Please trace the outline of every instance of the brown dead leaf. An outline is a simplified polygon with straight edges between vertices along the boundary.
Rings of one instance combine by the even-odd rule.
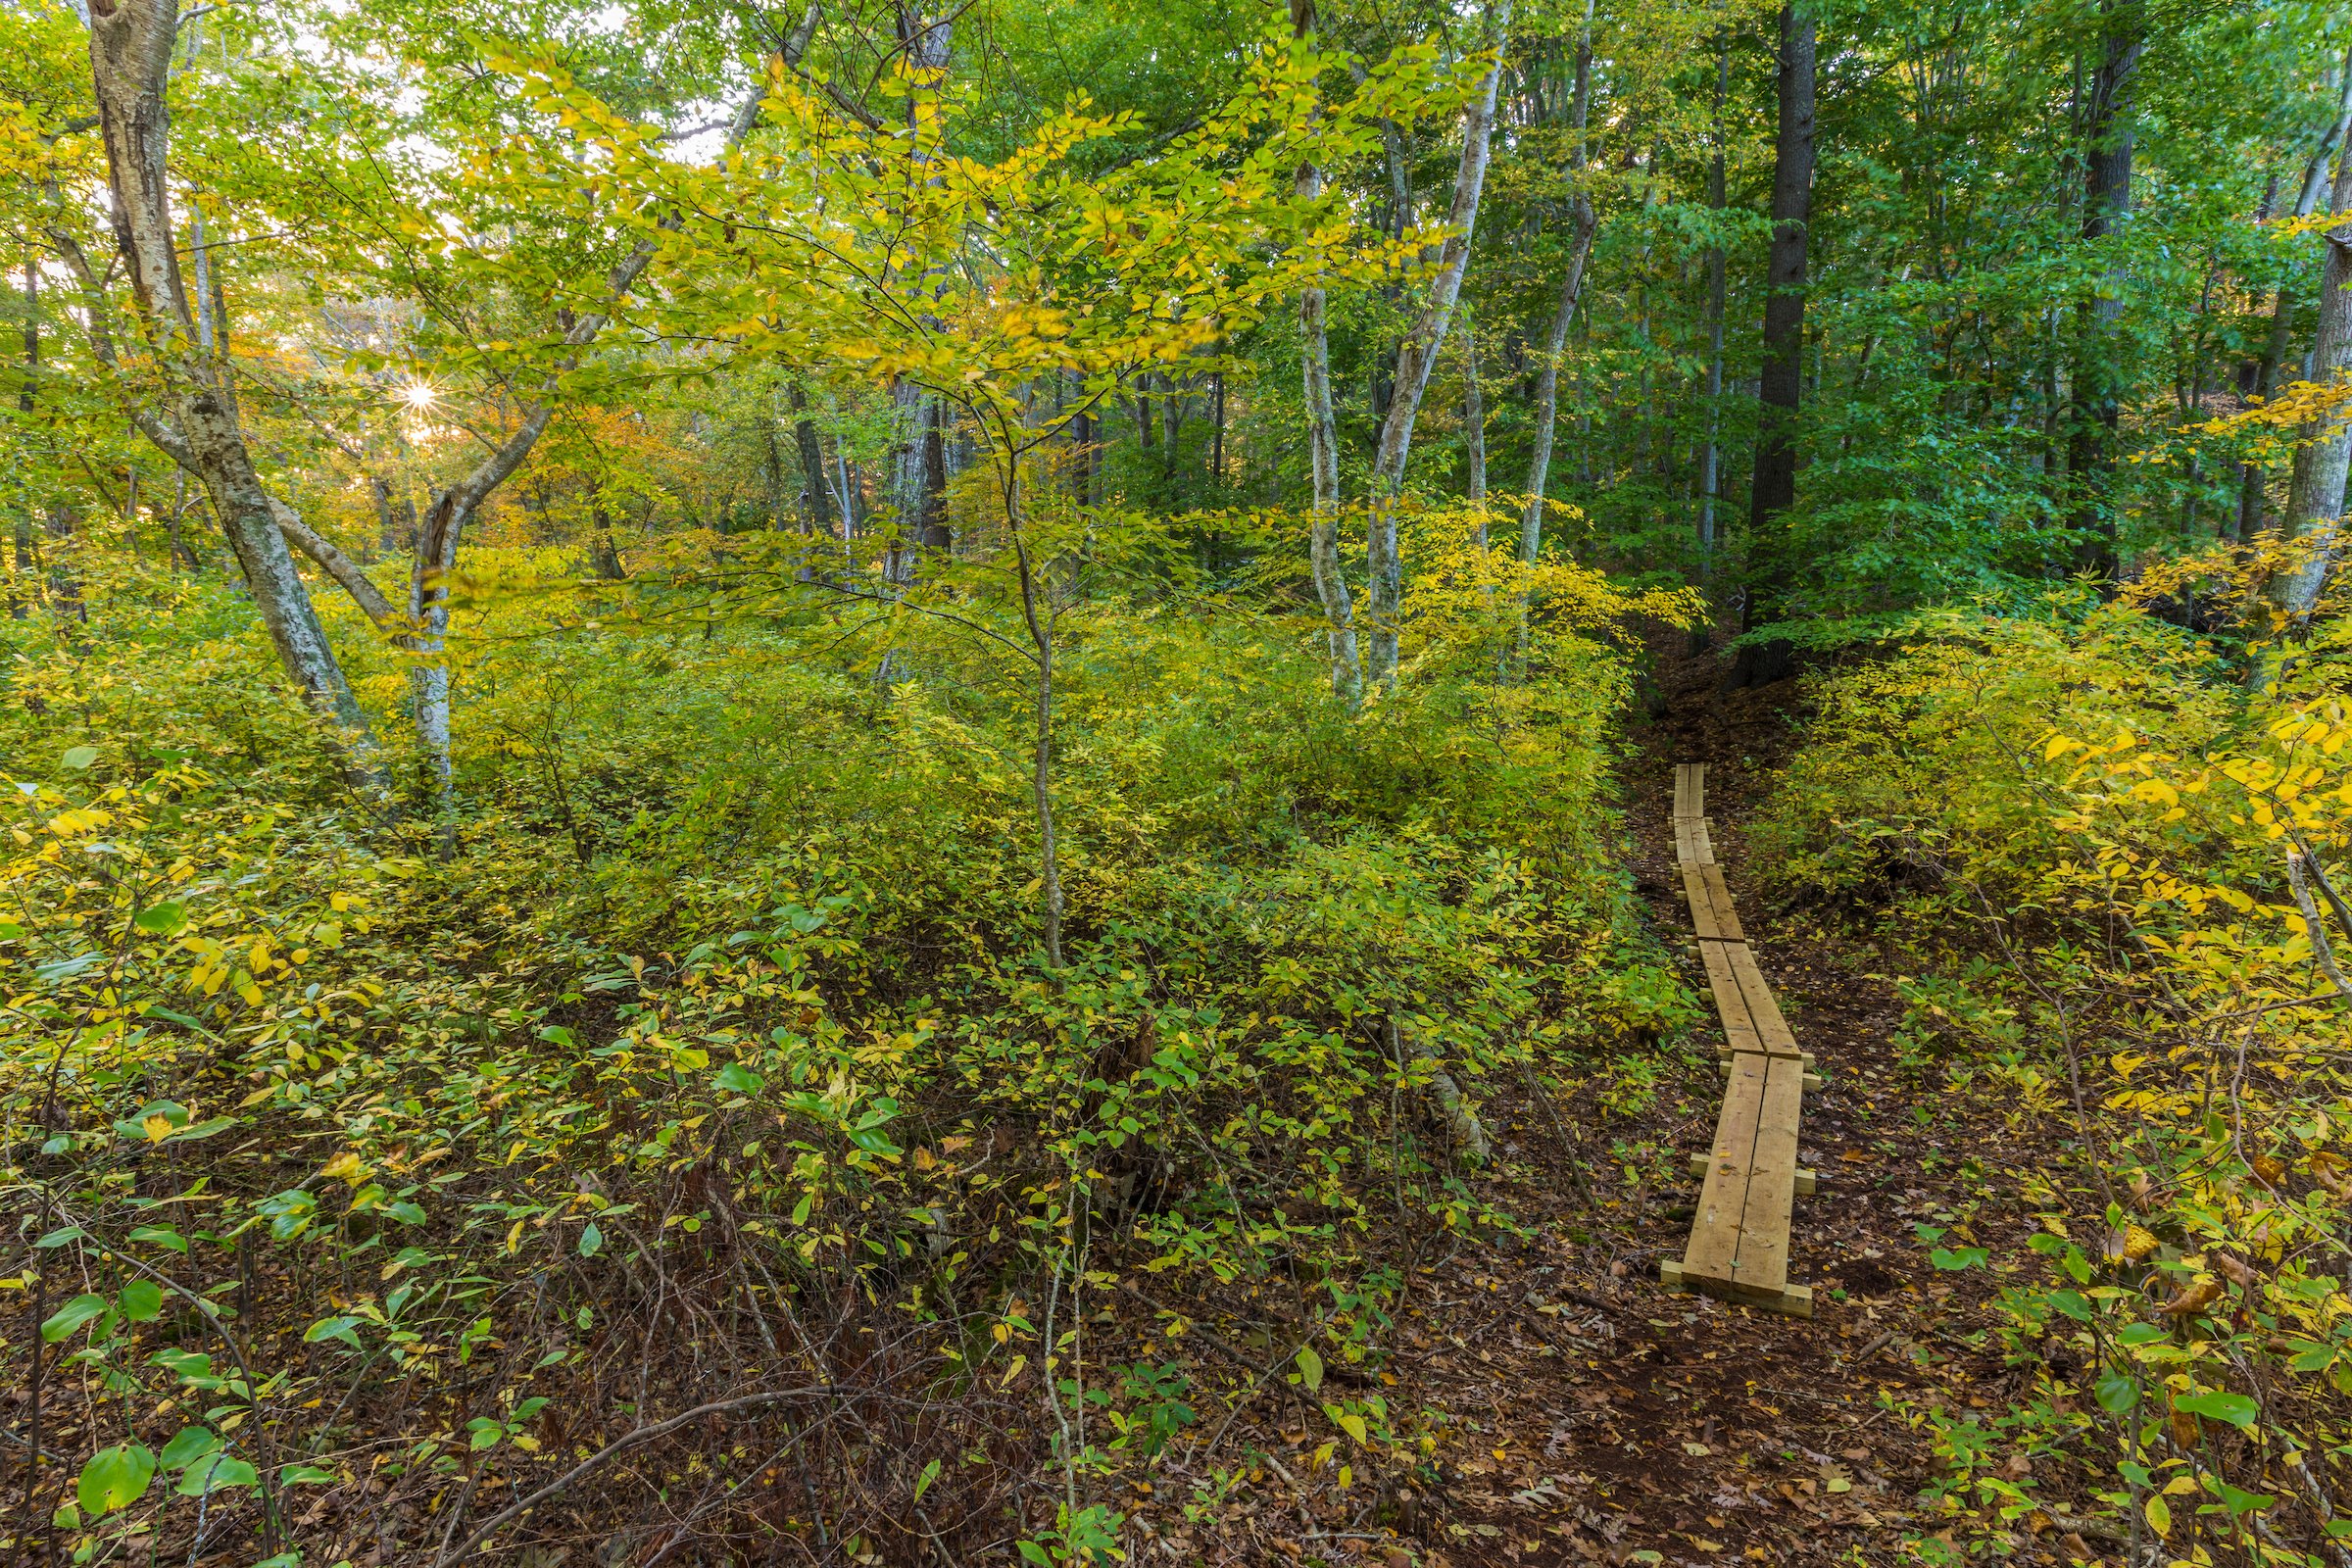
[[[2220,1281],[2209,1277],[2199,1281],[2158,1308],[2163,1314],[2178,1317],[2190,1315],[2203,1309],[2222,1296],[2224,1288]]]

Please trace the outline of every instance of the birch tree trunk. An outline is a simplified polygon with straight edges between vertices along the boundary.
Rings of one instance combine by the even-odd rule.
[[[1326,621],[1334,692],[1352,708],[1361,700],[1362,675],[1352,597],[1346,579],[1339,549],[1339,481],[1337,432],[1330,378],[1326,291],[1318,286],[1300,291],[1303,396],[1308,424],[1311,485],[1310,559],[1313,578]],[[1317,200],[1323,192],[1320,172],[1312,163],[1299,166],[1295,189],[1301,200]],[[1312,33],[1316,20],[1312,0],[1290,0],[1295,36],[1304,38]]]
[[[2328,186],[2328,160],[2352,137],[2352,50],[2348,50],[2339,72],[2338,116],[2307,162],[2293,214],[2298,220],[2310,217]],[[2291,343],[2295,307],[2293,295],[2283,283],[2274,295],[2272,326],[2249,391],[2266,400],[2276,395],[2279,372]],[[2264,526],[2266,474],[2260,463],[2246,462],[2240,467],[2240,496],[2235,522],[2237,539],[2249,540]]]
[[[2310,616],[2330,566],[2345,499],[2348,466],[2352,466],[2352,423],[2346,423],[2347,410],[2336,409],[2305,424],[2295,456],[2282,529],[2287,538],[2313,535],[2313,553],[2293,569],[2277,577],[2268,587],[2273,604],[2299,621]],[[2319,295],[2320,308],[2310,379],[2326,388],[2340,389],[2352,374],[2352,222],[2342,222],[2327,232]],[[2352,207],[2352,143],[2338,157],[2329,202],[2332,213]]]
[[[193,315],[177,263],[167,172],[170,125],[164,91],[179,20],[176,0],[92,0],[90,57],[107,161],[115,240],[128,271],[134,306],[165,379],[167,401],[189,466],[207,488],[283,668],[313,707],[349,732],[362,755],[372,750],[372,736],[296,568],[236,420],[230,392],[195,337]]]
[[[1495,51],[1465,115],[1464,142],[1437,270],[1428,301],[1397,350],[1396,382],[1377,446],[1369,500],[1367,612],[1371,625],[1365,675],[1383,685],[1393,684],[1396,668],[1402,573],[1398,542],[1398,510],[1414,425],[1436,359],[1445,342],[1468,262],[1490,156],[1495,103],[1513,0],[1494,0],[1488,14],[1487,40]]]
[[[1489,549],[1488,524],[1484,510],[1488,489],[1485,415],[1474,325],[1465,321],[1462,331],[1464,351],[1464,381],[1463,419],[1468,499],[1479,512],[1477,542],[1482,551]]]
[[[1520,560],[1532,565],[1541,549],[1544,496],[1556,427],[1558,371],[1568,333],[1580,301],[1582,284],[1596,227],[1596,216],[1582,180],[1586,165],[1592,61],[1591,35],[1592,0],[1588,0],[1576,59],[1571,114],[1575,139],[1570,166],[1576,185],[1572,198],[1573,249],[1539,372],[1536,394],[1537,416],[1527,491],[1529,499],[1522,520]]]

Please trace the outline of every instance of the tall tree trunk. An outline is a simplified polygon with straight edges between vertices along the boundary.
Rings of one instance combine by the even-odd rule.
[[[1780,613],[1789,566],[1770,536],[1779,516],[1794,503],[1797,457],[1795,422],[1800,408],[1803,332],[1811,189],[1815,160],[1815,23],[1810,14],[1788,5],[1781,10],[1773,221],[1763,331],[1764,355],[1758,388],[1760,423],[1750,500],[1750,551],[1756,559],[1743,616],[1745,630],[1767,623]],[[1783,642],[1743,649],[1731,675],[1734,686],[1756,686],[1787,677],[1792,651]]]
[[[2114,486],[2122,386],[2115,325],[2123,311],[2121,266],[2111,264],[2096,297],[2078,306],[2079,336],[2074,380],[2075,409],[2069,443],[2069,466],[2075,501],[2073,523],[2079,534],[2077,567],[2112,582],[2119,567],[2119,530]],[[2101,0],[2100,63],[2093,74],[2084,125],[2085,202],[2082,238],[2093,244],[2117,234],[2131,210],[2134,142],[2132,99],[2138,64],[2145,45],[2141,0]]]
[[[830,538],[832,531],[831,507],[832,489],[814,422],[808,415],[807,397],[803,388],[795,382],[789,390],[789,406],[797,416],[794,422],[795,444],[802,472],[809,532],[818,537]]]
[[[1210,474],[1213,483],[1218,489],[1222,487],[1225,475],[1224,452],[1226,419],[1225,379],[1221,370],[1212,373],[1212,390],[1214,430],[1211,448]]]
[[[923,449],[924,488],[924,508],[918,518],[920,543],[926,552],[943,557],[953,548],[953,534],[949,525],[946,495],[948,472],[945,431],[949,407],[944,399],[934,397],[925,429]]]
[[[1495,52],[1465,114],[1463,149],[1457,170],[1446,232],[1427,303],[1398,348],[1395,385],[1376,450],[1369,502],[1367,613],[1371,621],[1366,675],[1384,686],[1393,683],[1396,669],[1402,579],[1398,535],[1398,514],[1413,429],[1434,365],[1446,335],[1468,263],[1489,162],[1495,105],[1513,0],[1490,0],[1486,41]]]
[[[2291,616],[2306,620],[2314,609],[2331,562],[2346,492],[2348,465],[2352,465],[2352,423],[2347,423],[2346,411],[2337,408],[2304,424],[2294,463],[2281,532],[2290,538],[2313,534],[2309,558],[2269,584],[2272,603]],[[2343,222],[2327,231],[2319,294],[2320,308],[2310,378],[2326,388],[2338,389],[2352,376],[2352,222]],[[2352,207],[2352,142],[2338,155],[2329,211],[2339,214]]]
[[[1585,184],[1592,62],[1591,27],[1593,0],[1588,0],[1577,48],[1571,109],[1574,143],[1571,156],[1573,247],[1538,376],[1536,392],[1536,422],[1527,487],[1528,503],[1522,520],[1519,558],[1532,565],[1540,555],[1548,472],[1556,431],[1558,372],[1569,330],[1580,303],[1582,284],[1598,222]]]
[[[1698,547],[1702,576],[1711,573],[1717,531],[1717,510],[1720,488],[1720,424],[1724,357],[1727,258],[1725,247],[1719,243],[1709,247],[1706,257],[1706,327],[1709,351],[1705,373],[1705,429],[1698,483],[1699,492]],[[1708,204],[1719,223],[1727,203],[1726,190],[1725,115],[1730,70],[1729,40],[1722,45],[1715,95],[1708,185]]]
[[[1351,709],[1360,701],[1362,676],[1353,604],[1340,556],[1338,441],[1330,376],[1326,291],[1319,286],[1300,291],[1303,397],[1308,426],[1311,493],[1310,559],[1313,578],[1326,622],[1334,690]],[[1320,171],[1309,162],[1297,170],[1295,189],[1300,200],[1316,200],[1323,194]],[[1303,39],[1313,32],[1315,16],[1312,0],[1290,0],[1294,36]]]
[[[37,548],[34,541],[34,496],[29,474],[21,470],[18,506],[13,518],[15,557],[15,570],[8,602],[10,619],[28,619],[37,564]],[[23,334],[24,368],[16,405],[28,437],[37,401],[41,343],[38,317],[38,267],[29,253],[24,263],[24,316]]]
[[[2307,162],[2293,213],[2298,220],[2310,217],[2327,186],[2328,162],[2352,135],[2352,49],[2339,70],[2337,117]],[[2271,330],[2247,391],[2266,400],[2276,395],[2279,372],[2291,344],[2295,304],[2290,290],[2282,283],[2274,295]],[[2262,465],[2248,461],[2240,466],[2240,496],[2236,518],[2236,538],[2250,540],[2264,525],[2266,475]],[[2265,208],[2257,218],[2269,218],[2267,192]]]
[[[1488,526],[1484,509],[1488,494],[1486,423],[1474,324],[1465,320],[1462,329],[1464,356],[1463,422],[1468,499],[1479,512],[1477,542],[1482,551],[1489,547]]]
[[[115,240],[127,268],[134,304],[164,375],[181,448],[212,498],[283,669],[316,709],[371,748],[371,734],[309,598],[237,423],[230,392],[196,340],[189,300],[178,269],[167,170],[170,127],[164,90],[178,22],[177,0],[92,0],[90,53],[101,129],[106,150]]]

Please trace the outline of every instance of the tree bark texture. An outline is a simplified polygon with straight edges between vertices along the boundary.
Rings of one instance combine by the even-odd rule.
[[[1724,357],[1727,258],[1725,247],[1718,244],[1709,247],[1705,261],[1707,294],[1706,315],[1708,357],[1705,374],[1706,420],[1699,474],[1698,549],[1702,575],[1710,571],[1716,542],[1718,502],[1720,490],[1720,426]],[[1727,45],[1721,53],[1714,101],[1713,143],[1708,179],[1709,210],[1720,216],[1727,207],[1724,116],[1730,77],[1730,53]]]
[[[2110,267],[2095,297],[2078,307],[2078,346],[2073,383],[2075,407],[2069,441],[2069,473],[2073,487],[2078,567],[2111,582],[2118,569],[2118,521],[2113,492],[2121,395],[2116,325],[2123,312],[2121,265]],[[2101,0],[2100,63],[2093,74],[2084,124],[2085,184],[2082,239],[2094,243],[2117,234],[2130,214],[2135,139],[2132,105],[2138,64],[2146,43],[2139,0]]]
[[[1396,381],[1377,446],[1371,484],[1366,609],[1370,622],[1366,677],[1385,685],[1393,682],[1396,668],[1402,578],[1398,539],[1398,510],[1414,425],[1434,365],[1446,339],[1468,262],[1490,158],[1495,104],[1512,6],[1510,0],[1494,0],[1488,16],[1488,41],[1495,52],[1465,114],[1464,138],[1445,233],[1427,302],[1397,350]]]
[[[1300,308],[1303,397],[1308,425],[1311,493],[1310,561],[1314,583],[1326,622],[1334,692],[1352,708],[1360,699],[1362,676],[1353,602],[1340,555],[1338,439],[1330,376],[1326,291],[1319,286],[1301,290]],[[1295,189],[1299,199],[1313,201],[1323,194],[1320,170],[1306,163],[1297,171]],[[1306,37],[1315,26],[1312,0],[1290,0],[1295,36]]]
[[[1781,12],[1772,242],[1769,249],[1762,362],[1758,392],[1760,423],[1750,497],[1750,551],[1755,561],[1743,616],[1745,630],[1778,616],[1786,584],[1786,565],[1773,535],[1780,517],[1794,502],[1797,460],[1795,423],[1801,404],[1803,331],[1811,193],[1815,161],[1815,22],[1809,14],[1789,5]],[[1783,644],[1743,650],[1731,677],[1735,685],[1761,685],[1788,675],[1791,652]]]
[[[2269,587],[2273,603],[2294,618],[2310,616],[2330,565],[2345,499],[2348,466],[2352,466],[2352,411],[2336,409],[2304,425],[2294,461],[2282,529],[2287,537],[2314,535],[2311,554],[2293,569],[2278,576]],[[2323,387],[2341,388],[2352,375],[2352,221],[2327,230],[2319,293],[2320,305],[2311,379]],[[2337,159],[2329,210],[2340,213],[2352,204],[2352,144]]]
[[[2352,137],[2352,50],[2348,50],[2339,72],[2337,117],[2308,160],[2293,213],[2298,220],[2310,217],[2328,185],[2328,162]],[[2293,294],[2283,283],[2274,294],[2271,329],[2248,391],[2266,400],[2276,395],[2280,370],[2291,344],[2295,307]],[[2264,525],[2267,477],[2262,465],[2250,462],[2240,466],[2240,496],[2235,521],[2235,538],[2249,541]]]
[[[205,484],[283,668],[314,708],[369,745],[369,728],[315,612],[238,426],[228,390],[195,339],[190,306],[176,260],[167,169],[170,125],[164,90],[178,24],[177,0],[92,0],[90,52],[101,132],[106,149],[115,239],[126,269],[141,329],[167,379],[167,396],[189,465]]]
[[[1576,183],[1571,205],[1572,250],[1538,375],[1535,398],[1536,417],[1527,487],[1528,503],[1521,520],[1520,560],[1532,564],[1540,555],[1548,472],[1556,433],[1558,375],[1567,336],[1580,302],[1582,286],[1598,222],[1588,191],[1584,188],[1592,53],[1591,40],[1592,3],[1588,0],[1576,55],[1571,109],[1574,143],[1571,159],[1572,177]]]

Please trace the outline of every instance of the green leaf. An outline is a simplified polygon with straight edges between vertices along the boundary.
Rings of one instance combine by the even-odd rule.
[[[259,1479],[254,1466],[246,1461],[216,1452],[200,1457],[185,1472],[176,1490],[180,1495],[197,1496],[233,1488],[258,1487]]]
[[[279,1481],[281,1485],[319,1484],[332,1485],[339,1479],[334,1473],[313,1465],[297,1463],[285,1466],[280,1472]]]
[[[1321,1359],[1311,1348],[1301,1346],[1295,1358],[1301,1382],[1310,1395],[1318,1391],[1323,1378],[1324,1368]]]
[[[157,1467],[153,1453],[138,1445],[120,1445],[98,1451],[83,1467],[76,1481],[76,1496],[83,1510],[99,1516],[125,1508],[144,1494],[151,1483]]]
[[[219,1446],[219,1439],[213,1432],[203,1426],[190,1426],[184,1428],[169,1442],[159,1457],[160,1469],[178,1470]]]
[[[603,1246],[604,1236],[599,1226],[592,1220],[585,1225],[577,1245],[579,1255],[590,1257],[596,1255]]]
[[[718,1073],[714,1081],[718,1088],[747,1095],[756,1094],[764,1087],[765,1079],[740,1062],[730,1064]]]
[[[45,1343],[55,1344],[63,1340],[86,1323],[104,1313],[109,1308],[106,1299],[98,1295],[86,1294],[74,1298],[42,1324],[42,1335]]]
[[[1052,1558],[1044,1547],[1031,1541],[1023,1540],[1017,1544],[1017,1549],[1024,1560],[1041,1568],[1052,1568]]]
[[[918,1503],[938,1477],[942,1468],[940,1459],[933,1458],[925,1466],[918,1476],[913,1492],[913,1499]]]
[[[230,1115],[220,1115],[187,1127],[171,1135],[167,1142],[183,1143],[207,1139],[240,1124],[240,1119]]]
[[[180,1253],[187,1253],[189,1244],[179,1233],[167,1227],[153,1226],[139,1226],[129,1231],[127,1240],[133,1243],[160,1246]]]
[[[1931,1261],[1938,1270],[1957,1271],[1983,1265],[1988,1260],[1987,1249],[1971,1247],[1951,1250],[1939,1249],[1931,1251]]]
[[[336,1316],[317,1321],[306,1330],[303,1342],[313,1344],[327,1340],[341,1341],[355,1350],[364,1348],[354,1330],[359,1319],[349,1316]]]
[[[67,751],[63,758],[63,766],[74,770],[88,769],[98,759],[99,753],[96,748],[88,746],[77,746]]]
[[[141,931],[158,935],[168,935],[178,930],[185,922],[184,906],[176,902],[167,902],[139,911],[134,915],[133,924]]]
[[[498,1421],[483,1417],[475,1417],[467,1423],[471,1435],[469,1445],[472,1450],[479,1451],[496,1446],[505,1435],[505,1429]]]
[[[2112,1414],[2123,1414],[2135,1406],[2141,1395],[2136,1380],[2119,1373],[2111,1373],[2099,1379],[2095,1391],[2095,1397],[2101,1408]]]
[[[2230,1423],[2244,1431],[2251,1431],[2259,1412],[2259,1405],[2252,1398],[2238,1394],[2215,1391],[2176,1398],[2176,1408],[2197,1415]]]
[[[150,1322],[160,1315],[164,1292],[155,1283],[145,1280],[134,1280],[125,1286],[121,1294],[120,1302],[124,1317],[131,1322]]]

